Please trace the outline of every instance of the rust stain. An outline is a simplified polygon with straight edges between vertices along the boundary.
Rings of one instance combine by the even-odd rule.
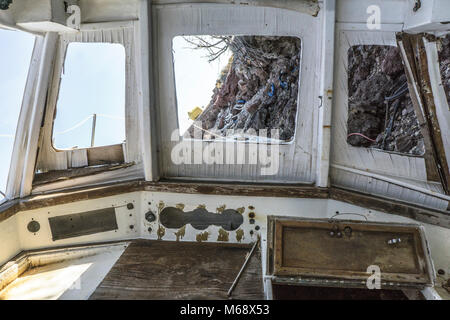
[[[207,241],[209,236],[209,234],[206,230],[205,232],[197,234],[196,236],[196,240],[199,242]]]
[[[241,207],[241,208],[236,209],[237,212],[241,214],[243,214],[245,210],[245,207]]]
[[[204,204],[200,204],[196,207],[199,208],[206,209],[206,205]]]
[[[176,236],[176,241],[179,241],[180,239],[181,237],[181,239],[185,236],[186,226],[185,224],[183,227],[178,230],[178,231],[174,233]]]
[[[241,242],[242,238],[243,240],[244,235],[244,231],[242,229],[238,229],[236,232],[236,240],[239,242]]]
[[[223,229],[221,229],[223,228],[219,229],[219,234],[217,240],[217,241],[228,242],[229,240],[229,233]]]
[[[161,240],[162,238],[165,234],[165,228],[163,226],[159,226],[158,230],[157,231],[158,240]]]
[[[250,210],[254,210],[256,208],[253,206],[248,206],[249,211]]]
[[[217,208],[217,212],[220,213],[221,213],[225,210],[226,206],[225,204]]]
[[[177,208],[181,210],[184,210],[185,206],[184,204],[180,203],[176,205],[176,209]]]

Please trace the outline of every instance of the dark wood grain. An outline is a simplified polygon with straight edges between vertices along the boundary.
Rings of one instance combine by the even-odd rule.
[[[245,260],[246,255],[251,248],[247,245],[240,245],[209,243],[175,242],[141,240],[132,242],[89,299],[95,300],[112,299],[130,299],[134,300],[151,299],[228,299],[227,292]],[[258,249],[251,259],[234,292],[232,297],[238,299],[263,299],[263,290],[260,253]]]
[[[96,199],[139,191],[164,192],[194,194],[226,195],[245,196],[308,198],[316,198],[325,199],[329,197],[328,188],[317,188],[312,186],[300,185],[276,185],[228,184],[224,183],[218,184],[203,182],[185,182],[165,181],[151,182],[138,180],[128,182],[112,183],[107,185],[72,188],[62,191],[49,192],[44,195],[35,195],[19,199],[12,200],[0,205],[0,222],[10,217],[19,212],[80,201]]]

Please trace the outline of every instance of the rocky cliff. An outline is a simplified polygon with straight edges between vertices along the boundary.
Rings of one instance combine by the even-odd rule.
[[[292,37],[240,36],[230,38],[229,49],[233,52],[228,64],[222,72],[213,91],[210,103],[196,120],[201,122],[204,139],[227,135],[227,130],[240,130],[245,134],[258,134],[260,129],[267,129],[269,138],[271,129],[279,129],[279,140],[290,141],[294,137],[297,108],[298,84],[301,45],[300,39]],[[193,138],[194,125],[187,130]]]

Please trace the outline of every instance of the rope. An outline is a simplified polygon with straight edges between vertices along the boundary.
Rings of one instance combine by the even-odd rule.
[[[224,136],[219,135],[207,130],[202,128],[198,126],[194,123],[192,125],[196,128],[201,130],[205,132],[210,134],[219,138],[227,138]]]
[[[374,140],[360,133],[353,133],[349,134],[347,138],[351,136],[358,135],[356,136],[360,136],[372,142],[376,142],[376,140]]]
[[[67,133],[74,130],[75,129],[79,127],[85,123],[86,122],[94,116],[92,115],[89,116],[78,123],[76,124],[72,127],[66,130],[59,132],[54,133],[57,134],[58,134],[58,135]]]

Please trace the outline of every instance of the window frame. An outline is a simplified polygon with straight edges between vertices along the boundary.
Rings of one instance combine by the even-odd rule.
[[[296,123],[299,111],[299,104],[297,100],[297,104],[295,114],[294,133],[290,140],[281,140],[269,142],[268,141],[264,142],[258,142],[258,144],[266,144],[268,145],[273,144],[282,145],[287,144],[291,144],[295,143],[297,129],[297,123]],[[299,39],[300,43],[300,48],[299,57],[300,61],[299,64],[301,70],[302,58],[302,39],[297,36],[289,36],[287,37]],[[175,106],[177,117],[177,124],[179,129],[180,117],[181,113],[178,109],[178,99],[175,99],[176,106]],[[192,35],[177,35],[172,38],[172,58],[175,62],[175,58],[173,46],[173,42],[175,38],[184,36],[188,37]],[[177,74],[176,69],[174,64],[173,70],[175,85],[174,83],[175,95],[177,98],[176,72]],[[183,134],[180,130],[180,139],[187,141],[191,140],[192,141],[196,141],[196,138],[183,137],[182,134]],[[213,142],[217,139],[207,139],[203,138],[202,141],[209,142]],[[236,143],[245,143],[245,140],[236,140]],[[299,72],[298,78],[298,82],[300,82],[301,72]],[[212,92],[212,88],[214,87],[214,84],[211,84],[210,92]],[[262,130],[268,130],[268,128],[262,128]],[[247,35],[241,34],[244,36],[253,36],[251,35]],[[209,35],[200,35],[203,36],[211,36]],[[204,111],[207,107],[206,105]],[[195,122],[193,120],[192,124]]]
[[[441,182],[427,181],[427,170],[425,162],[425,154],[430,153],[426,149],[424,155],[420,156],[405,154],[372,148],[356,147],[347,144],[348,98],[348,51],[351,46],[360,45],[382,45],[397,46],[396,33],[402,31],[401,25],[393,24],[382,24],[380,30],[367,31],[365,24],[336,23],[336,53],[334,81],[334,105],[332,122],[340,125],[334,125],[332,129],[331,172],[330,176],[332,184],[349,188],[362,187],[366,192],[374,194],[385,193],[395,197],[403,188],[390,186],[387,183],[375,180],[369,177],[362,177],[349,170],[354,170],[370,174],[377,174],[389,177],[393,177],[405,182],[437,192],[442,192]],[[424,197],[422,205],[431,207],[442,206],[444,201],[430,197]],[[417,203],[417,199],[411,194],[406,195],[402,193],[399,197],[406,201]]]

